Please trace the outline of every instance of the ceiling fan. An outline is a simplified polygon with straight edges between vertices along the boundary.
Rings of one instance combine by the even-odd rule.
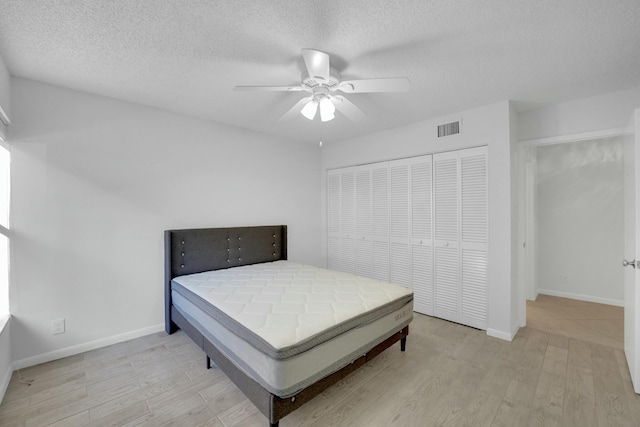
[[[338,92],[347,93],[398,92],[405,92],[409,90],[410,84],[409,80],[403,77],[393,78],[382,78],[351,80],[342,81],[339,72],[330,66],[330,58],[328,54],[317,50],[309,49],[302,49],[302,55],[306,69],[301,76],[301,84],[294,86],[237,86],[233,89],[240,91],[284,91],[288,92],[305,91],[311,94],[297,102],[281,119],[290,118],[300,113],[308,119],[313,121],[319,109],[321,121],[325,122],[334,119],[336,109],[353,121],[359,121],[366,116],[359,108]]]

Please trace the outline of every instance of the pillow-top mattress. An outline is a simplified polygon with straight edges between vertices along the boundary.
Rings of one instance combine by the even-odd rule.
[[[387,338],[410,322],[413,315],[413,294],[409,289],[373,279],[319,268],[290,261],[270,262],[177,277],[172,280],[173,305],[192,322],[238,366],[273,393],[282,396],[293,392],[338,369],[374,346],[380,338]]]

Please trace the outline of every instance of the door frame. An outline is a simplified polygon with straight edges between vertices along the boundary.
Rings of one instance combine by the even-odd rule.
[[[520,327],[526,327],[526,300],[535,298],[538,294],[536,284],[535,269],[536,261],[535,257],[536,249],[535,233],[536,229],[535,212],[535,171],[531,168],[536,166],[532,157],[532,151],[537,147],[541,146],[625,136],[630,131],[625,127],[619,127],[602,130],[557,136],[523,140],[519,141],[517,154],[518,164],[518,187],[519,191],[518,210],[518,248],[517,252],[518,262],[518,292],[522,299],[518,303],[518,315]]]

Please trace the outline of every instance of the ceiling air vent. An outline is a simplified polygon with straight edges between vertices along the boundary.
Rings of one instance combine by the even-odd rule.
[[[460,133],[460,125],[461,121],[456,121],[451,123],[443,124],[438,126],[438,137],[443,137],[458,134]]]

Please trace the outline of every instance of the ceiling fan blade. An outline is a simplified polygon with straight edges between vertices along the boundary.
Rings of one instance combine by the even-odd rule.
[[[305,97],[300,100],[289,110],[278,120],[288,120],[293,118],[299,116],[302,109],[304,105],[308,102],[312,100],[312,97]]]
[[[403,78],[381,78],[356,80],[342,81],[336,89],[348,93],[359,93],[382,92],[404,92],[408,91],[410,87],[410,83],[407,78],[401,77]]]
[[[323,80],[329,80],[330,76],[330,62],[329,55],[323,52],[311,49],[302,49],[302,53],[307,71],[310,77]]]
[[[300,91],[304,89],[300,86],[235,86],[234,89],[236,91],[284,91],[288,92],[293,91]]]
[[[361,121],[367,118],[366,114],[351,102],[343,96],[338,95],[333,97],[335,108],[351,120],[355,122]]]

